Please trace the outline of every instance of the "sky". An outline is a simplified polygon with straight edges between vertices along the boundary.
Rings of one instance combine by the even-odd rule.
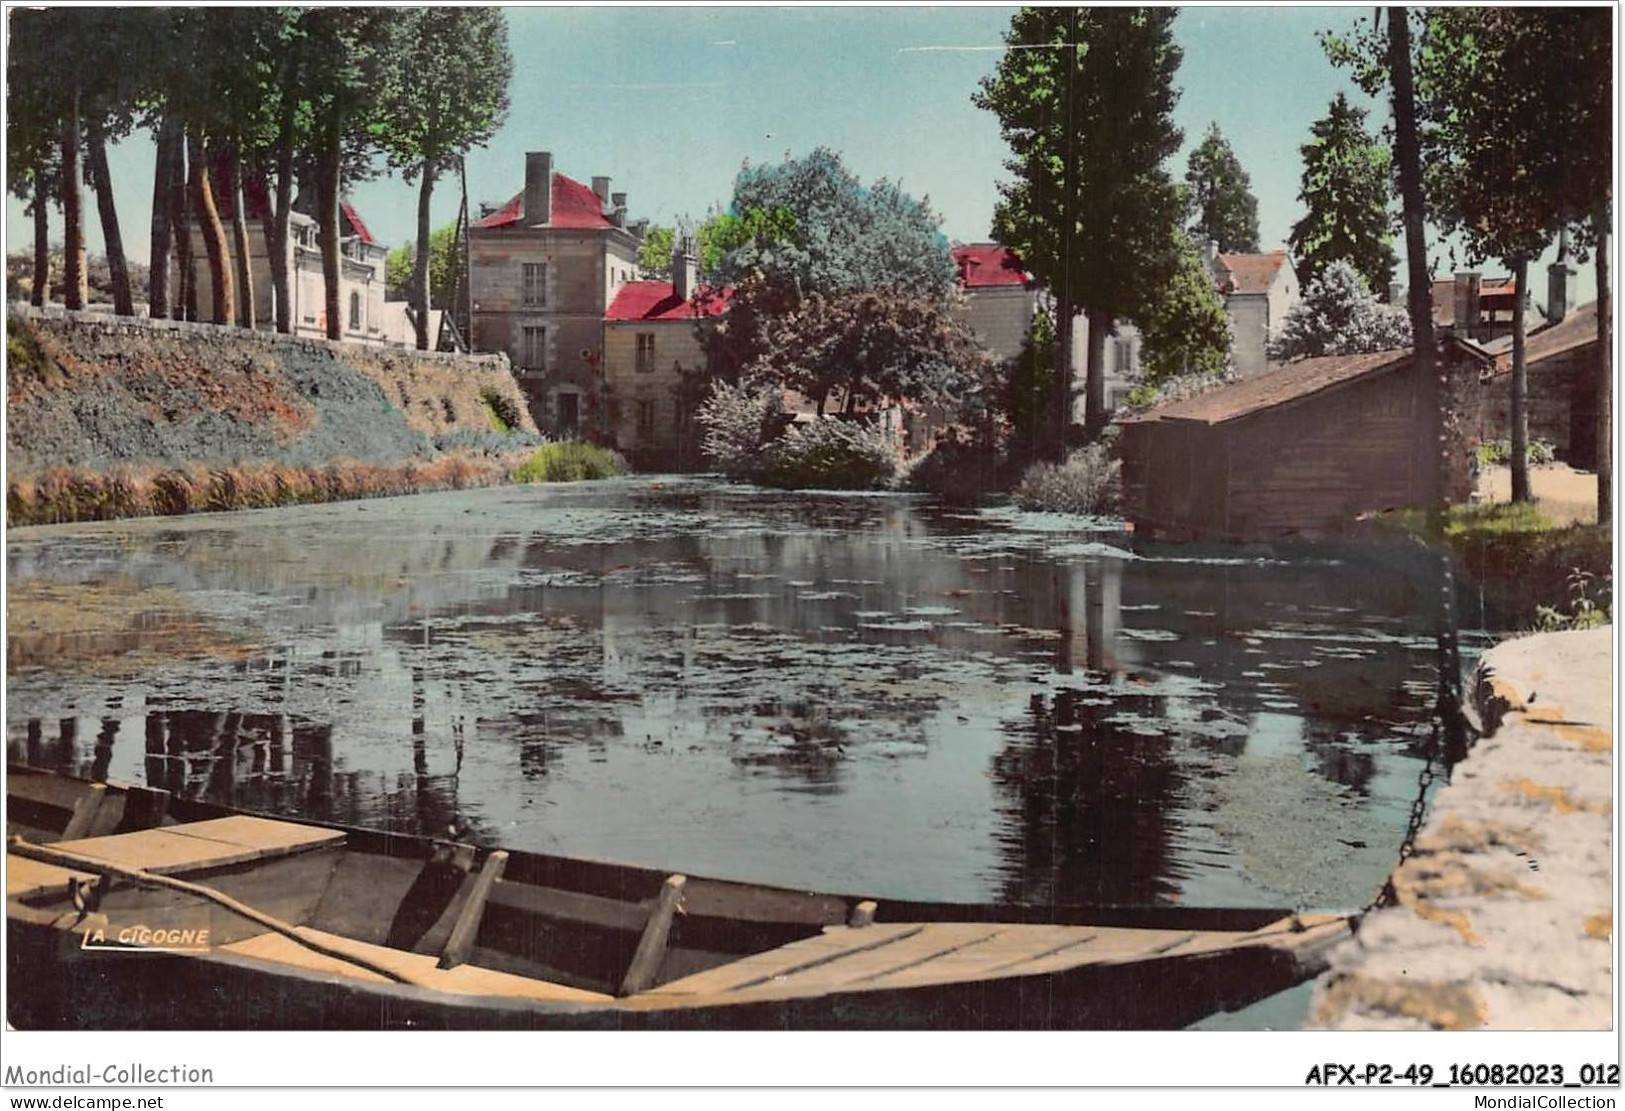
[[[509,117],[490,144],[467,158],[470,202],[504,202],[521,188],[526,150],[551,150],[556,169],[582,182],[609,174],[613,190],[627,192],[630,215],[666,224],[727,205],[738,168],[830,146],[866,182],[885,177],[930,200],[949,239],[986,241],[1007,153],[993,115],[970,104],[981,78],[996,69],[1011,7],[772,8],[768,7],[595,7],[507,8],[510,45],[515,61]],[[1169,168],[1181,180],[1188,151],[1214,121],[1230,141],[1258,197],[1262,249],[1282,248],[1299,216],[1300,146],[1337,91],[1370,108],[1374,127],[1387,113],[1326,60],[1315,33],[1352,27],[1370,7],[1190,7],[1180,13],[1174,31],[1185,56],[1176,79],[1182,92],[1175,114],[1186,143]],[[143,132],[118,145],[109,157],[123,236],[130,257],[144,260],[149,248],[153,144]],[[375,237],[392,247],[410,241],[415,228],[416,189],[396,177],[356,184],[350,197]],[[7,251],[27,250],[33,233],[20,201],[7,198]],[[453,181],[437,189],[432,210],[435,227],[455,219],[459,197]],[[1530,270],[1537,301],[1543,301],[1545,257]],[[1594,277],[1588,265],[1580,270],[1581,301],[1594,296]],[[1459,263],[1435,250],[1434,268],[1446,275]],[[90,218],[89,250],[101,251],[100,226]],[[53,211],[52,240],[61,240],[60,216]]]

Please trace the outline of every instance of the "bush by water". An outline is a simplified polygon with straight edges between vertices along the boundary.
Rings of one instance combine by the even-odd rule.
[[[600,479],[627,474],[629,467],[620,455],[606,448],[575,441],[565,441],[545,445],[512,472],[512,480],[519,483],[565,482]]]

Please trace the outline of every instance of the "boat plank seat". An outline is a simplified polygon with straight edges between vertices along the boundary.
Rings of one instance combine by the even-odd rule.
[[[414,985],[472,996],[495,996],[553,1002],[602,1003],[614,1002],[612,996],[468,964],[442,969],[437,955],[413,953],[348,938],[307,927],[297,927],[296,932],[338,951],[359,956],[396,973]],[[378,983],[386,982],[382,976],[339,959],[315,952],[280,934],[265,933],[223,946],[220,951],[308,971],[332,974]]]
[[[8,852],[6,858],[6,894],[8,899],[27,899],[50,893],[65,894],[72,882],[85,882],[95,878],[92,873],[72,870],[28,859]]]
[[[647,996],[676,996],[730,992],[774,981],[794,973],[886,945],[921,932],[926,927],[916,924],[877,924],[859,928],[832,925],[817,935],[661,985],[642,995]]]
[[[343,844],[343,832],[272,819],[241,815],[113,835],[58,842],[52,847],[129,869],[136,869],[162,875],[231,865]]]

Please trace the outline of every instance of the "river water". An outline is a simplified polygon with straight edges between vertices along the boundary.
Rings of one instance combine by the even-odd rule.
[[[494,489],[242,513],[11,531],[8,547],[8,757],[267,811],[814,889],[920,899],[1353,908],[1371,899],[1394,863],[1427,744],[1438,673],[1428,587],[1393,559],[1320,547],[1283,554],[1140,547],[1111,525],[998,509],[951,509],[914,497],[783,494],[698,479],[642,477],[565,486]]]

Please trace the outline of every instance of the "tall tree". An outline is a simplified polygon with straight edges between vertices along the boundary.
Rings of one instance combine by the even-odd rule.
[[[1002,185],[993,228],[995,238],[1018,251],[1030,269],[1056,297],[1060,359],[1070,358],[1072,320],[1080,305],[1087,313],[1090,337],[1085,392],[1085,430],[1091,434],[1104,426],[1104,339],[1118,316],[1134,316],[1168,277],[1170,235],[1183,219],[1184,199],[1165,168],[1183,138],[1171,117],[1178,95],[1172,83],[1183,53],[1173,42],[1174,8],[1023,8],[1014,17],[1005,38],[1008,48],[995,74],[985,78],[973,103],[996,113],[1012,156],[1005,164],[1015,179]],[[1060,392],[1064,421],[1074,405],[1071,388]]]
[[[310,107],[315,211],[323,267],[325,332],[329,339],[341,340],[343,328],[340,249],[341,227],[340,197],[344,181],[377,150],[389,124],[382,117],[383,106],[396,100],[393,84],[411,78],[399,61],[401,21],[398,10],[381,8],[321,7],[305,9],[299,14],[303,46],[300,88]]]
[[[59,154],[58,117],[48,65],[53,21],[47,11],[20,9],[9,13],[10,39],[7,55],[7,182],[10,192],[27,202],[34,229],[33,273],[31,303],[41,307],[48,298],[50,276],[49,207],[58,194],[56,164]]]
[[[1185,234],[1179,234],[1169,249],[1177,255],[1167,269],[1170,275],[1146,301],[1135,318],[1143,337],[1140,361],[1143,386],[1156,387],[1175,378],[1189,375],[1218,378],[1230,370],[1231,323],[1214,285],[1212,273],[1195,244]]]
[[[1310,142],[1300,148],[1304,166],[1299,196],[1307,211],[1292,229],[1289,240],[1299,278],[1307,286],[1330,262],[1345,261],[1355,268],[1371,291],[1385,296],[1397,264],[1389,214],[1389,200],[1393,171],[1391,150],[1366,132],[1366,109],[1352,105],[1341,91],[1331,102],[1326,116],[1312,124]]]
[[[1250,178],[1242,167],[1229,142],[1222,134],[1217,123],[1213,123],[1198,146],[1189,155],[1185,177],[1192,207],[1191,236],[1199,243],[1216,242],[1220,252],[1256,253],[1259,249],[1258,206],[1250,187]]]
[[[1585,97],[1596,80],[1571,61],[1597,36],[1607,37],[1607,21],[1586,17],[1584,9],[1440,8],[1430,11],[1417,77],[1426,119],[1427,175],[1437,220],[1444,230],[1461,233],[1472,258],[1499,258],[1511,267],[1516,280],[1511,383],[1511,456],[1513,501],[1530,501],[1524,311],[1529,261],[1541,253],[1562,226],[1586,218],[1597,201],[1597,183],[1571,168],[1576,145],[1592,137],[1574,131],[1572,103]]]
[[[513,63],[508,47],[505,16],[496,8],[446,7],[402,9],[397,13],[399,45],[393,64],[401,68],[399,78],[390,82],[377,117],[383,122],[383,144],[391,166],[419,185],[415,264],[409,299],[414,313],[418,349],[429,348],[428,320],[431,258],[431,199],[436,178],[457,166],[465,152],[488,142],[506,116]]]

